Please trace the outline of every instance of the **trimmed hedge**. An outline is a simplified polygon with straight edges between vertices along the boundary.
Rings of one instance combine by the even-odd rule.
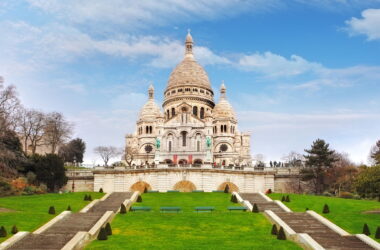
[[[127,212],[126,208],[124,204],[121,204],[120,210],[120,214],[125,214]]]
[[[1,226],[0,231],[0,237],[7,237],[7,232],[4,226]]]
[[[71,206],[69,204],[66,210],[68,211],[72,211]]]
[[[271,232],[272,235],[277,235],[278,234],[278,230],[276,224],[273,224]]]
[[[50,214],[55,214],[56,213],[55,208],[54,206],[50,206],[48,212]]]
[[[16,225],[14,225],[11,230],[11,233],[14,234],[18,233],[18,229]]]
[[[325,214],[330,213],[329,207],[326,203],[323,208],[322,214],[323,212]]]
[[[99,190],[99,193],[103,193],[103,189],[101,187]]]
[[[363,225],[363,229],[362,233],[368,236],[371,234],[370,231],[370,230],[367,224],[366,223]]]
[[[108,236],[111,235],[112,235],[112,229],[110,223],[107,223],[105,227],[105,230]]]
[[[376,239],[380,239],[380,227],[378,226],[376,231],[375,236]]]
[[[108,238],[106,230],[104,227],[102,227],[99,232],[98,236],[97,237],[98,240],[107,240]]]
[[[282,240],[286,240],[286,236],[283,228],[281,226],[280,228],[277,235],[277,239]]]
[[[252,211],[254,213],[259,213],[259,209],[256,203],[254,203]]]

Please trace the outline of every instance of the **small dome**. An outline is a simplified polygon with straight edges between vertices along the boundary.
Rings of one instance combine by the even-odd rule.
[[[160,108],[153,99],[149,99],[147,103],[143,106],[140,112],[139,117],[140,120],[154,120],[158,117],[163,117]]]
[[[226,88],[223,81],[220,90],[221,96],[219,101],[220,102],[216,104],[213,110],[213,114],[215,119],[222,118],[231,118],[236,119],[235,113],[231,105],[226,98]]]

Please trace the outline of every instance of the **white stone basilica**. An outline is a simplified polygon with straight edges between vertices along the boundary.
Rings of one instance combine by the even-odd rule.
[[[147,164],[187,165],[220,166],[251,166],[250,145],[250,134],[239,132],[237,125],[237,120],[233,109],[226,96],[226,86],[222,83],[220,89],[220,99],[218,103],[214,104],[214,93],[206,72],[196,61],[193,52],[193,37],[188,33],[185,43],[185,54],[184,58],[171,73],[164,95],[163,112],[154,100],[154,89],[151,85],[148,91],[149,99],[140,112],[135,133],[126,136],[126,156],[133,160],[133,164],[137,166]]]

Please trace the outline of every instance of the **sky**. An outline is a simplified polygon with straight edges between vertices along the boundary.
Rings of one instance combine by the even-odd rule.
[[[185,37],[189,28],[195,43],[195,57],[207,71],[218,102],[220,85],[223,80],[227,88],[227,96],[238,117],[239,130],[251,132],[251,155],[263,154],[265,161],[280,160],[291,151],[302,153],[318,138],[325,139],[335,151],[348,153],[351,159],[358,163],[367,163],[370,149],[380,137],[380,0],[201,0],[186,1],[182,0],[144,1],[110,0],[0,0],[0,76],[4,76],[5,84],[16,85],[23,106],[45,112],[60,111],[74,124],[74,137],[80,137],[88,143],[84,162],[93,163],[99,160],[93,151],[94,147],[101,145],[124,146],[126,134],[134,132],[139,111],[147,99],[147,87],[152,83],[155,88],[155,97],[158,103],[162,103],[164,89],[171,71],[183,58]]]

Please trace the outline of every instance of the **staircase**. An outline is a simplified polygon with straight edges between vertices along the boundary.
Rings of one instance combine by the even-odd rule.
[[[374,249],[355,236],[342,236],[335,232],[308,213],[288,212],[284,211],[279,205],[272,201],[268,201],[259,194],[257,193],[241,193],[240,195],[244,200],[248,200],[252,205],[256,203],[260,212],[267,210],[271,210],[292,229],[297,233],[307,233],[319,244],[326,249],[342,250],[355,249]]]
[[[103,215],[107,211],[111,211],[115,212],[119,209],[122,202],[131,197],[132,193],[119,192],[113,193],[106,199],[97,203],[86,213],[74,213],[67,216],[63,219],[57,222],[40,234],[30,234],[8,249],[20,250],[33,249],[37,250],[42,249],[57,250],[63,248],[66,244],[69,241],[74,237],[77,232],[84,231],[89,231]]]

